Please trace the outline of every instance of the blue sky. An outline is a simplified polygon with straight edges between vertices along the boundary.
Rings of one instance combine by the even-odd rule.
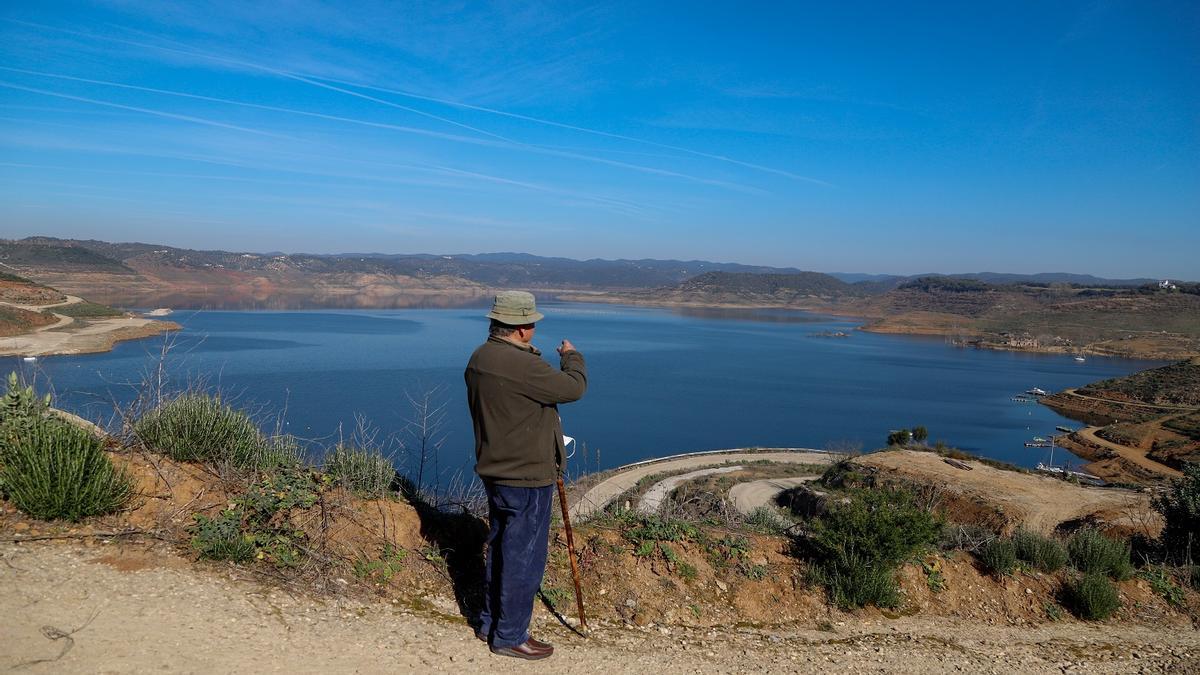
[[[1193,2],[915,3],[571,3],[229,2],[10,2],[0,7],[0,236],[50,235],[240,250],[303,252],[526,252],[582,258],[695,258],[839,271],[902,273],[974,271],[1073,271],[1109,276],[1200,277],[1200,10]]]

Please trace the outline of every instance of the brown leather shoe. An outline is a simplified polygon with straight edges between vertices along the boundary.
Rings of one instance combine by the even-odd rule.
[[[547,658],[553,654],[553,647],[548,645],[544,648],[538,647],[533,644],[534,640],[530,639],[524,643],[511,647],[501,647],[491,646],[490,651],[494,654],[530,660],[537,660]]]
[[[479,641],[486,642],[488,641],[488,637],[486,633],[478,631],[476,631],[475,636]]]
[[[531,636],[528,639],[528,644],[529,644],[540,649],[548,649],[553,651],[553,645],[536,639]]]

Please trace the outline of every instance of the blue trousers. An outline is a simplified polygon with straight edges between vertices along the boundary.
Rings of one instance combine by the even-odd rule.
[[[484,601],[478,631],[488,636],[491,646],[510,647],[522,644],[528,639],[534,601],[545,571],[548,549],[548,537],[555,486],[531,488],[505,486],[484,481],[488,498],[490,527],[485,566]]]

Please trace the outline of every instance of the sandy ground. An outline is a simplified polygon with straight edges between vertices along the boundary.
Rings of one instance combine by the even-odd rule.
[[[1200,633],[1194,630],[1065,621],[1034,627],[989,626],[914,618],[837,621],[819,629],[812,627],[693,629],[597,625],[586,640],[557,625],[535,626],[536,634],[557,644],[554,657],[540,662],[523,662],[491,655],[461,619],[422,614],[384,603],[298,597],[248,581],[234,579],[221,567],[196,568],[173,556],[107,546],[54,543],[0,544],[0,668],[30,673],[234,673],[257,672],[330,673],[521,672],[532,673],[736,673],[749,672],[1064,673],[1200,673]]]
[[[820,476],[805,476],[788,478],[774,478],[740,483],[732,487],[729,492],[729,498],[738,512],[748,515],[759,508],[773,505],[776,497],[782,491],[816,480]]]
[[[570,510],[570,518],[574,521],[586,518],[602,510],[614,499],[637,484],[640,479],[658,473],[723,464],[753,461],[769,461],[783,463],[826,464],[834,462],[834,456],[827,453],[804,449],[793,449],[770,452],[749,451],[742,449],[725,452],[696,454],[616,469],[613,475],[598,483],[583,494]]]
[[[1159,474],[1173,478],[1182,477],[1182,472],[1153,460],[1146,456],[1145,452],[1136,448],[1132,448],[1115,443],[1099,437],[1096,433],[1101,427],[1090,426],[1073,432],[1088,442],[1113,451],[1125,459],[1139,466]]]
[[[1001,506],[1010,521],[1023,521],[1027,528],[1042,532],[1049,532],[1062,522],[1101,512],[1117,517],[1118,522],[1136,527],[1146,524],[1146,519],[1152,519],[1148,495],[1128,490],[1079,486],[1051,477],[1002,470],[974,461],[963,462],[973,468],[969,471],[953,467],[935,453],[901,450],[870,454],[855,460],[863,464],[881,468],[896,476],[909,476],[919,481],[932,482],[946,489],[987,503]]]
[[[663,502],[674,489],[687,481],[706,476],[734,472],[744,468],[739,465],[715,468],[703,469],[674,476],[665,479],[651,486],[640,499],[637,507],[638,511],[645,514],[657,514]]]
[[[178,328],[177,324],[149,319],[120,317],[93,321],[76,330],[62,331],[47,330],[59,326],[53,326],[41,331],[10,337],[0,338],[0,355],[40,356],[55,354],[77,354],[107,351],[118,341],[152,336],[165,331]]]

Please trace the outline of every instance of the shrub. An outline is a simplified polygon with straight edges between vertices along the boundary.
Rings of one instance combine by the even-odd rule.
[[[103,443],[87,431],[54,419],[34,418],[27,429],[15,435],[10,443],[6,443],[0,474],[0,482],[11,501],[26,514],[44,520],[61,519],[76,521],[85,517],[113,512],[124,506],[133,493],[133,482],[125,471],[117,468],[103,450]]]
[[[16,442],[16,436],[31,429],[35,421],[45,416],[50,406],[50,395],[40,398],[36,395],[32,386],[22,387],[16,372],[11,372],[7,380],[7,390],[0,402],[0,451]]]
[[[1102,574],[1086,574],[1065,586],[1065,593],[1067,604],[1078,617],[1088,620],[1102,620],[1108,617],[1120,607],[1120,601],[1117,589],[1113,583]]]
[[[235,562],[247,562],[255,556],[256,550],[253,537],[242,532],[242,511],[235,509],[227,509],[215,518],[210,518],[201,514],[194,515],[195,523],[192,528],[193,537],[190,544],[202,557],[217,560],[229,560]]]
[[[745,519],[745,524],[750,528],[756,531],[767,534],[782,534],[787,531],[788,525],[784,520],[782,516],[772,509],[768,507],[758,507],[751,512]]]
[[[1153,507],[1163,515],[1164,523],[1161,539],[1168,553],[1177,556],[1179,561],[1190,562],[1196,550],[1200,548],[1200,464],[1188,463],[1183,466],[1184,474],[1183,478],[1173,481],[1168,491],[1152,500]]]
[[[858,490],[851,493],[848,502],[838,502],[831,505],[827,513],[814,522],[811,529],[810,541],[819,560],[857,553],[891,566],[899,565],[932,544],[939,534],[941,523],[934,515],[916,505],[912,493],[901,489],[881,489],[877,490]]]
[[[361,449],[338,444],[325,455],[325,471],[345,488],[361,495],[373,497],[381,497],[387,493],[395,477],[396,471],[391,461],[376,449]]]
[[[1057,540],[1024,530],[1019,530],[1013,535],[1016,557],[1020,560],[1043,572],[1053,573],[1064,567],[1067,563],[1068,555],[1064,546]]]
[[[897,567],[931,545],[939,534],[941,523],[934,515],[916,505],[911,491],[897,489],[859,490],[851,493],[848,501],[831,505],[830,510],[813,523],[807,540],[816,568],[815,577],[824,584],[832,600],[842,607],[860,606],[869,602],[881,607],[894,607],[898,597],[894,575]]]
[[[994,539],[981,547],[977,555],[985,571],[996,576],[1010,575],[1016,568],[1017,560],[1016,547],[1012,539]]]
[[[1128,542],[1119,542],[1104,535],[1094,528],[1084,528],[1073,534],[1068,541],[1067,548],[1070,560],[1073,566],[1086,574],[1095,574],[1106,575],[1117,580],[1124,580],[1132,577],[1133,569],[1130,560],[1130,548]]]
[[[283,463],[293,463],[299,458],[299,446],[289,437],[267,438],[248,415],[224,403],[220,397],[191,392],[183,394],[155,408],[134,423],[134,431],[144,444],[178,461],[193,461],[230,466],[242,469],[260,469]]]
[[[1189,585],[1196,590],[1200,590],[1200,565],[1191,565],[1186,568],[1186,573]]]
[[[1138,576],[1148,582],[1153,590],[1160,595],[1171,605],[1181,608],[1185,606],[1185,597],[1183,589],[1175,583],[1166,567],[1159,566],[1138,571]]]
[[[855,553],[842,556],[835,560],[827,561],[812,568],[812,580],[824,586],[832,602],[842,609],[850,609],[871,604],[881,608],[893,608],[899,605],[899,587],[895,577],[895,568]]]

